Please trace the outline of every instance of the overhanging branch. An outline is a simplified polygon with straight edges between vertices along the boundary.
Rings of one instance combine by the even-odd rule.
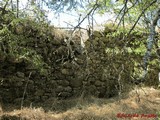
[[[157,0],[153,0],[148,6],[145,6],[147,7],[143,9],[141,13],[138,17],[136,21],[130,30],[128,34],[129,36],[130,34],[134,29],[140,19],[147,9],[153,5],[155,3],[156,3]]]

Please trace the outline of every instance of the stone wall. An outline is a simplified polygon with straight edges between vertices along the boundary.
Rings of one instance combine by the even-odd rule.
[[[111,97],[123,91],[128,89],[126,85],[133,83],[134,64],[135,56],[131,53],[127,52],[122,49],[125,42],[123,39],[121,33],[114,37],[110,35],[117,31],[113,29],[107,28],[102,32],[95,31],[91,37],[85,43],[85,48],[80,47],[80,40],[72,41],[76,38],[68,42],[67,41],[69,37],[63,33],[61,33],[52,27],[45,25],[38,25],[32,21],[28,20],[16,22],[12,21],[12,23],[5,31],[3,27],[0,32],[0,37],[3,38],[1,42],[0,53],[0,97],[4,103],[15,103],[19,104],[24,97],[24,102],[29,104],[32,102],[44,102],[54,98],[63,99],[74,97],[92,95],[98,97]],[[139,56],[138,55],[137,62],[143,57]],[[143,39],[143,35],[138,37]],[[135,39],[135,35],[133,35],[133,39]],[[5,37],[1,37],[5,35]]]
[[[1,74],[0,81],[1,81],[0,88],[1,89],[0,94],[3,101],[8,103],[12,102],[19,103],[24,96],[24,101],[33,102],[38,102],[45,101],[49,99],[56,98],[63,99],[71,97],[77,97],[81,95],[93,95],[97,97],[110,97],[117,94],[119,89],[117,80],[118,76],[120,70],[117,67],[117,73],[114,72],[112,64],[113,64],[112,59],[105,51],[105,41],[100,40],[101,35],[96,35],[93,42],[90,40],[85,41],[86,47],[81,49],[79,52],[80,44],[74,41],[70,41],[69,47],[65,41],[68,37],[66,36],[57,37],[55,33],[46,31],[45,30],[44,35],[40,36],[38,30],[33,31],[33,27],[28,25],[32,31],[31,33],[26,34],[26,38],[17,43],[18,46],[25,47],[34,51],[39,55],[44,63],[44,64],[40,66],[44,68],[42,69],[35,67],[32,61],[25,58],[18,58],[13,54],[5,53],[1,47],[1,54],[0,65],[1,69],[0,74]],[[24,32],[19,31],[15,30],[14,36],[24,35]],[[9,49],[7,45],[5,49]],[[73,57],[71,56],[71,52],[73,53]],[[21,27],[24,27],[23,23]],[[26,26],[23,30],[25,31]],[[97,40],[97,36],[99,37]]]

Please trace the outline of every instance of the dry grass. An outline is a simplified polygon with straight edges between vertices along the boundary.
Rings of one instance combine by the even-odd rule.
[[[3,113],[1,116],[1,119],[4,120],[11,120],[9,119],[14,120],[18,120],[20,119],[25,120],[58,120],[53,116],[51,115],[53,114],[45,113],[43,109],[39,108],[36,109],[32,108],[25,108],[21,110],[15,110],[11,112],[7,113]]]
[[[2,120],[10,120],[8,119],[15,120],[65,120],[114,120],[121,119],[117,117],[118,112],[119,113],[132,114],[139,114],[137,115],[146,114],[153,114],[157,115],[157,112],[160,112],[160,90],[159,90],[152,88],[140,88],[133,90],[126,96],[120,99],[119,98],[105,99],[101,99],[90,97],[90,99],[86,100],[80,98],[76,99],[77,103],[76,106],[73,107],[67,110],[62,112],[50,111],[46,112],[41,108],[24,108],[21,110],[16,110],[9,112],[5,112],[0,109],[0,115]],[[142,120],[147,120],[147,118],[145,117],[141,118],[141,116],[137,117],[132,117],[132,120],[133,119]],[[125,120],[127,119],[131,119],[131,118],[124,118]],[[71,103],[72,102],[68,103],[71,104]]]

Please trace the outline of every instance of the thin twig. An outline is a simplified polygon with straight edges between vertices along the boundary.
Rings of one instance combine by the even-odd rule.
[[[21,110],[23,108],[24,100],[25,95],[27,90],[27,85],[28,87],[29,80],[32,74],[32,72],[30,72],[28,77],[27,82],[25,86],[22,98],[21,103]]]
[[[65,21],[64,22],[68,25],[72,27],[55,27],[53,28],[60,29],[74,29],[74,25],[71,24]],[[87,30],[87,29],[79,26],[78,28],[77,26],[77,28],[85,30]]]
[[[127,12],[125,12],[129,10],[127,10],[127,6],[128,0],[125,0],[125,3],[123,8],[121,9],[125,9],[124,10],[123,14],[118,24],[117,28],[118,28],[122,20],[124,23],[124,17]]]
[[[68,46],[71,57],[72,58],[74,58],[74,54],[72,50],[72,48],[70,44],[71,39],[72,41],[73,34],[78,27],[79,29],[79,27],[89,15],[99,7],[98,3],[97,5],[98,0],[96,0],[96,2],[93,7],[86,15],[82,20],[78,22],[78,23],[74,28],[72,31],[70,36],[66,43],[67,43],[67,47]]]
[[[97,9],[99,5],[96,3],[93,7],[82,20],[75,26],[73,32],[78,28],[76,27],[79,27],[83,22],[91,13]]]

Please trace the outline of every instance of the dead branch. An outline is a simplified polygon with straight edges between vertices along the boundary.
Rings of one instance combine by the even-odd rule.
[[[70,35],[69,39],[66,40],[66,42],[70,52],[71,58],[74,58],[74,54],[72,50],[72,48],[70,44],[71,39],[72,41],[73,34],[78,27],[79,29],[79,27],[89,15],[93,12],[99,7],[98,0],[96,0],[96,2],[92,8],[81,21],[80,20],[76,26],[75,26]]]
[[[86,15],[74,28],[73,32],[78,28],[89,15],[97,9],[99,5],[97,3],[96,1],[96,3],[93,7]]]

